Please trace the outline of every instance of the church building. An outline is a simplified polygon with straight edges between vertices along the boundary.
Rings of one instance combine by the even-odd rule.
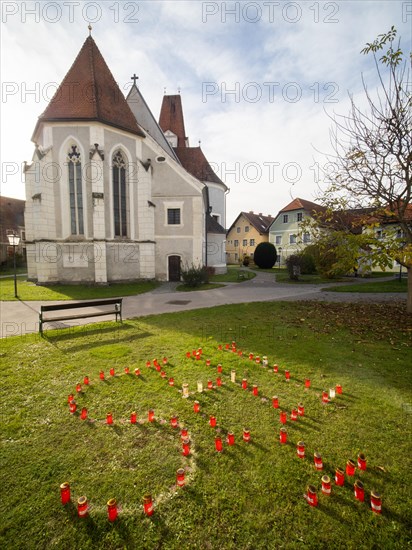
[[[226,215],[225,204],[228,188],[213,171],[200,147],[190,147],[185,131],[181,95],[164,96],[158,124],[136,85],[136,78],[126,99],[121,92],[94,40],[90,34],[54,96],[37,122],[32,138],[35,148],[32,164],[26,165],[26,205],[25,216],[28,275],[31,280],[44,284],[57,282],[98,283],[150,279],[180,281],[182,267],[194,265],[212,266],[218,274],[226,271],[225,234]]]

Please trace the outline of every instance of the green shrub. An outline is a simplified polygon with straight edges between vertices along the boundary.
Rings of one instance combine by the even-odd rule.
[[[302,275],[309,275],[317,273],[314,256],[306,250],[299,254],[301,263],[300,264],[301,271]]]
[[[205,284],[209,282],[209,274],[207,266],[196,266],[193,264],[187,268],[182,270],[182,278],[185,284],[190,287],[197,287],[201,285],[201,284]]]
[[[277,259],[277,254],[275,246],[271,243],[267,242],[263,242],[258,244],[255,250],[254,255],[254,262],[259,268],[264,269],[268,269],[272,268],[275,264]]]

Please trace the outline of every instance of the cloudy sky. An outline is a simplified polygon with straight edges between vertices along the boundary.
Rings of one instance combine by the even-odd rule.
[[[31,160],[34,149],[30,139],[37,120],[70,67],[88,34],[87,25],[92,24],[92,34],[122,91],[127,95],[133,72],[139,76],[139,88],[157,119],[163,94],[181,92],[185,117],[186,132],[193,147],[200,141],[205,154],[219,176],[231,188],[227,200],[227,227],[242,210],[274,215],[295,197],[315,200],[320,172],[326,160],[322,153],[330,152],[329,131],[332,122],[327,115],[348,113],[348,91],[361,105],[363,101],[361,74],[373,90],[377,84],[372,57],[359,54],[364,45],[395,24],[405,49],[411,48],[412,1],[284,1],[236,2],[168,0],[107,1],[21,2],[2,0],[1,69],[2,73],[1,136],[2,195],[25,199],[22,162]]]

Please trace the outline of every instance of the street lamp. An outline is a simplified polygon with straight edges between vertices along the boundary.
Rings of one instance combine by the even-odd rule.
[[[278,248],[279,256],[279,271],[280,269],[281,261],[281,257],[282,247],[280,247]]]
[[[20,237],[16,234],[14,233],[8,235],[9,244],[14,247],[13,248],[13,252],[14,274],[14,295],[16,298],[18,297],[17,292],[17,283],[16,262],[16,246],[18,246],[20,241]]]

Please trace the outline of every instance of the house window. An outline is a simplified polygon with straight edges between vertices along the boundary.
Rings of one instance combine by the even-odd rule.
[[[180,225],[181,221],[181,213],[180,208],[168,208],[167,211],[167,215],[168,225]]]
[[[296,244],[296,235],[292,234],[289,237],[289,243],[292,244]]]
[[[243,246],[247,246],[247,239],[243,239]]]
[[[282,241],[282,236],[276,236],[275,239],[275,243],[276,245],[280,245]]]
[[[80,152],[78,152],[76,145],[72,145],[71,149],[68,153],[68,169],[69,191],[70,218],[71,230],[71,235],[84,235],[83,209],[82,182],[82,170]]]
[[[311,235],[308,233],[304,233],[303,236],[303,242],[306,243],[310,243],[311,241]]]
[[[113,199],[114,235],[120,237],[127,237],[127,226],[128,222],[127,217],[127,193],[126,170],[126,162],[122,152],[119,150],[113,155],[112,162]]]
[[[297,221],[300,222],[302,221],[303,217],[303,213],[297,213]]]
[[[237,247],[239,246],[239,241],[238,240],[234,240],[234,246]]]
[[[255,239],[250,239],[250,246],[255,246]]]
[[[284,215],[283,216],[283,223],[288,223],[288,215],[286,214]]]
[[[237,233],[240,233],[241,229],[242,228],[238,227],[236,229]]]
[[[245,232],[249,232],[249,226],[245,226],[244,230]]]

